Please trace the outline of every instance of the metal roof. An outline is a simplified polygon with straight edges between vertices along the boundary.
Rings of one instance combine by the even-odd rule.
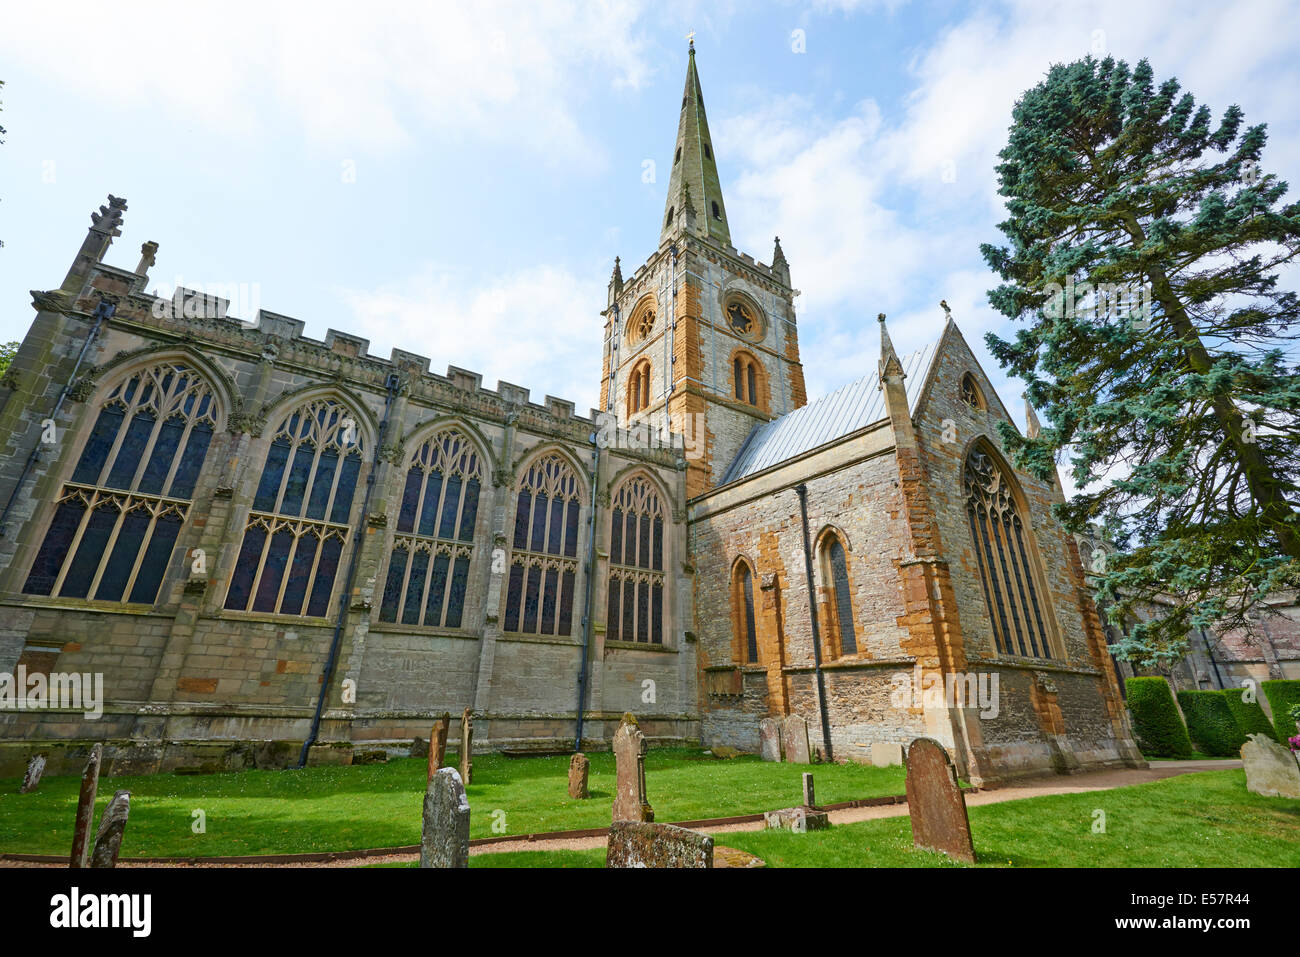
[[[742,479],[834,441],[886,417],[878,373],[874,371],[817,400],[776,419],[753,428],[723,478],[722,485]],[[904,384],[910,411],[914,414],[924,382],[938,346],[937,340],[901,360],[906,376]]]

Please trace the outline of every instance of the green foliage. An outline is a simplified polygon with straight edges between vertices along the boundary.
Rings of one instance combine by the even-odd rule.
[[[1156,86],[1150,64],[1088,58],[1054,68],[1018,101],[998,172],[1010,215],[999,227],[1009,245],[981,247],[986,260],[1004,281],[988,298],[1007,317],[1024,323],[1010,342],[990,333],[985,341],[1002,366],[1028,383],[1028,398],[1047,420],[1039,436],[1029,440],[1002,422],[1000,436],[1017,465],[1050,479],[1058,457],[1068,455],[1079,494],[1056,511],[1071,532],[1100,524],[1114,531],[1119,553],[1109,561],[1098,588],[1112,622],[1139,620],[1111,651],[1145,666],[1168,666],[1186,654],[1189,631],[1202,626],[1252,628],[1248,615],[1268,595],[1300,585],[1300,370],[1295,361],[1293,325],[1300,319],[1300,299],[1277,285],[1282,269],[1300,255],[1300,203],[1283,204],[1288,184],[1260,168],[1267,128],[1245,125],[1241,109],[1230,105],[1219,123],[1171,78]],[[1152,621],[1132,612],[1159,597],[1168,613]]]
[[[18,350],[20,343],[16,341],[5,343],[0,343],[0,377],[2,377],[8,370]]]
[[[1193,751],[1187,730],[1180,716],[1168,683],[1162,677],[1131,677],[1126,680],[1128,706],[1133,718],[1134,728],[1141,751],[1148,757],[1192,758]]]
[[[1208,755],[1219,757],[1236,756],[1245,740],[1245,735],[1236,720],[1222,692],[1217,690],[1186,690],[1178,692],[1177,698],[1185,719],[1189,737],[1199,750]]]
[[[1244,739],[1252,734],[1262,734],[1272,738],[1276,734],[1273,726],[1257,700],[1247,701],[1243,700],[1244,689],[1230,688],[1221,692],[1241,731]]]
[[[1300,733],[1291,714],[1292,707],[1300,706],[1300,680],[1271,680],[1261,682],[1260,687],[1267,698],[1274,718],[1274,728],[1277,740],[1286,746],[1290,738]]]

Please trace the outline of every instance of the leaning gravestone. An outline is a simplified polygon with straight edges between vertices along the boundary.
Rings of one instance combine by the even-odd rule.
[[[464,785],[468,786],[472,781],[472,755],[473,721],[470,707],[466,708],[462,714],[461,737],[460,775]]]
[[[612,818],[614,822],[624,821],[653,822],[655,813],[647,801],[644,766],[646,742],[634,717],[629,713],[625,713],[613,739],[613,747],[616,763],[616,792],[613,804]]]
[[[93,820],[99,773],[102,760],[102,744],[96,743],[92,748],[83,773],[74,828],[74,837],[70,860],[70,868],[85,868],[88,862],[89,840]]]
[[[424,799],[420,859],[420,868],[468,868],[469,849],[470,808],[459,773],[455,768],[444,768],[437,771],[429,782]]]
[[[434,773],[443,766],[449,729],[450,714],[445,712],[434,724],[431,731],[429,747],[427,780],[431,780]]]
[[[808,733],[806,720],[801,715],[790,715],[785,717],[782,725],[785,757],[786,762],[805,764],[811,763]]]
[[[714,864],[714,842],[711,836],[673,825],[616,820],[608,831],[606,868],[712,868]]]
[[[1292,751],[1262,734],[1250,734],[1240,750],[1249,791],[1268,797],[1300,798],[1300,764]]]
[[[975,863],[975,855],[964,797],[958,785],[956,771],[946,751],[938,742],[928,738],[918,738],[911,742],[906,755],[906,793],[914,845],[920,848],[938,851],[958,860]]]
[[[778,762],[782,760],[781,737],[781,724],[776,718],[763,718],[759,723],[759,734],[760,756],[763,761]]]
[[[47,757],[43,754],[38,754],[30,758],[19,793],[28,793],[34,791],[38,787],[46,765]]]
[[[589,769],[589,760],[585,755],[579,752],[572,756],[569,769],[568,793],[571,798],[578,799],[586,799],[589,795],[588,787]]]
[[[130,791],[117,791],[103,812],[90,863],[90,868],[115,868],[128,819],[130,806]]]

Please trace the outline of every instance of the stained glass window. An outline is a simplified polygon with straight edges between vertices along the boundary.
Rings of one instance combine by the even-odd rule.
[[[644,476],[636,476],[622,483],[612,500],[607,636],[610,640],[662,644],[664,634],[665,538],[666,517],[663,502],[657,487]]]
[[[579,536],[580,484],[572,467],[559,453],[547,453],[532,462],[520,479],[517,492],[516,511],[503,632],[549,635],[567,635],[571,634]]]

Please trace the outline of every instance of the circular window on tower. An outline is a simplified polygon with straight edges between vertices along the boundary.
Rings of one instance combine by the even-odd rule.
[[[653,296],[647,296],[633,311],[632,315],[627,325],[627,335],[630,342],[636,344],[646,340],[654,329],[655,321],[655,302]]]
[[[737,335],[752,341],[763,339],[765,328],[761,311],[749,298],[737,293],[731,293],[724,302],[724,312],[728,326]]]

